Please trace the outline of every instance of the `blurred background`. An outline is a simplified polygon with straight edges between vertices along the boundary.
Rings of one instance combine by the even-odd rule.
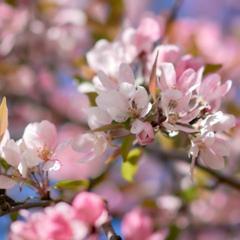
[[[168,42],[181,46],[185,52],[200,56],[208,63],[223,64],[219,72],[223,81],[233,79],[233,87],[223,106],[225,111],[240,116],[239,96],[240,78],[240,0],[181,0],[63,0],[6,0],[0,2],[0,97],[6,96],[9,113],[9,130],[12,138],[17,139],[21,138],[25,127],[28,123],[47,119],[57,125],[59,141],[75,136],[87,130],[86,117],[81,110],[89,106],[88,96],[78,91],[78,84],[93,77],[94,73],[87,65],[85,56],[98,40],[104,38],[110,41],[116,40],[125,27],[137,27],[141,18],[147,14],[159,16],[166,20],[176,10],[173,20],[166,34]],[[146,151],[140,162],[139,170],[132,185],[122,179],[119,168],[121,160],[105,165],[106,155],[92,162],[81,164],[75,162],[80,156],[69,148],[65,150],[61,160],[63,165],[60,171],[51,175],[51,182],[67,179],[86,179],[90,181],[90,189],[107,198],[111,212],[115,215],[114,223],[117,233],[120,234],[121,217],[136,206],[143,206],[152,218],[156,229],[164,229],[170,227],[170,239],[223,240],[240,240],[240,214],[239,191],[215,181],[213,177],[203,170],[196,169],[197,184],[191,184],[188,176],[189,164],[178,161],[169,161]],[[239,179],[240,164],[239,131],[238,124],[232,133],[234,138],[231,143],[232,152],[224,172]],[[10,216],[0,218],[0,239],[5,239],[9,230]],[[17,187],[7,193],[18,201],[23,201],[31,193],[25,187],[20,195]],[[169,149],[182,146],[179,139],[172,141],[164,139],[162,148]],[[73,192],[65,192],[64,199],[70,199],[77,193]],[[55,192],[57,198],[59,193]]]

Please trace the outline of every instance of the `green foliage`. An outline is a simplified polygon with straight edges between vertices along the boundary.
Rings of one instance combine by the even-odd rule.
[[[142,155],[142,151],[140,148],[136,148],[132,150],[128,153],[128,155],[126,161],[122,163],[121,170],[122,177],[127,181],[132,183],[134,179],[134,177],[138,169],[138,161],[141,155]]]
[[[197,186],[193,186],[195,185],[189,187],[189,188],[182,190],[179,194],[179,195],[185,202],[189,203],[197,199],[199,194],[199,187]]]
[[[124,127],[126,130],[130,130],[130,124],[131,120],[129,117],[126,121],[121,123]],[[111,122],[111,124],[116,125],[120,124],[114,120]]]
[[[10,215],[11,221],[16,221],[18,219],[19,213],[20,212],[12,212]]]
[[[98,95],[96,92],[89,92],[85,94],[88,96],[91,106],[97,106],[96,102],[95,101],[95,100]]]
[[[206,76],[208,74],[217,72],[222,66],[222,64],[213,64],[207,63],[204,70],[203,76]]]
[[[177,226],[173,225],[171,226],[170,226],[168,238],[167,236],[166,240],[176,240],[180,233],[180,230]]]
[[[77,180],[73,181],[67,180],[69,181],[62,181],[57,183],[53,186],[51,190],[60,190],[67,189],[75,191],[77,191],[77,189],[80,185],[81,186],[89,187],[89,182],[82,180]]]
[[[2,158],[1,157],[0,162],[2,167],[7,171],[11,166]]]
[[[127,159],[130,149],[131,151],[133,140],[134,142],[135,137],[134,135],[130,135],[130,136],[125,137],[122,143],[121,150],[121,155],[123,159],[124,162],[128,160]]]
[[[88,131],[88,132],[92,133],[95,132],[99,132],[113,130],[122,129],[125,127],[121,124],[117,124],[113,125],[112,124],[108,124],[103,126],[102,126],[98,128],[96,128],[92,130]]]

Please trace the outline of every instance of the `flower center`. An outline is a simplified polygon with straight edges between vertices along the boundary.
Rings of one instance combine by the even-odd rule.
[[[48,146],[45,144],[44,144],[43,148],[41,147],[39,147],[37,151],[38,153],[38,157],[45,161],[47,161],[51,158],[52,154],[51,149],[46,147]]]

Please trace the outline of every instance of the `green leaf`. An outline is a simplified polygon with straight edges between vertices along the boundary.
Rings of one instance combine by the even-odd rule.
[[[135,136],[134,135],[130,135],[130,136],[125,137],[123,140],[121,148],[121,155],[123,159],[124,162],[128,160],[127,159],[130,149],[131,151],[133,141],[135,140]]]
[[[204,70],[203,76],[206,76],[207,74],[214,73],[219,70],[222,66],[222,64],[213,64],[207,63]]]
[[[121,170],[122,177],[127,181],[129,182],[133,182],[134,178],[135,175],[138,169],[138,161],[140,157],[142,154],[142,150],[140,148],[136,148],[132,150],[129,153],[126,161],[122,163]]]
[[[99,95],[95,92],[89,92],[85,94],[88,96],[90,103],[91,106],[97,106],[96,101],[95,101],[97,96]]]
[[[125,127],[121,124],[108,124],[103,126],[102,126],[98,128],[96,128],[92,130],[88,131],[89,133],[98,132],[104,131],[115,130],[124,128]]]
[[[179,195],[184,201],[189,203],[197,199],[199,194],[199,188],[196,186],[190,186],[189,188],[182,190],[179,194]]]
[[[166,240],[176,240],[180,233],[180,230],[177,226],[173,225],[171,226],[170,226],[168,238],[167,236]]]
[[[66,181],[62,181],[55,184],[51,189],[52,190],[57,190],[68,189],[75,190],[78,188],[76,187],[82,186],[89,187],[89,182],[82,180],[77,180],[73,181],[67,180]]]
[[[73,77],[77,82],[79,84],[86,83],[84,82],[89,82],[90,84],[90,81],[84,77],[79,75],[74,75]]]
[[[126,130],[130,130],[130,126],[131,118],[129,118],[124,122],[123,122],[120,124],[124,126]],[[114,125],[119,125],[120,123],[119,123],[114,120],[110,123]]]
[[[11,221],[16,221],[18,219],[19,213],[17,212],[12,212],[10,215]]]
[[[7,170],[11,167],[5,160],[1,158],[0,163],[1,161],[1,166],[6,170]]]

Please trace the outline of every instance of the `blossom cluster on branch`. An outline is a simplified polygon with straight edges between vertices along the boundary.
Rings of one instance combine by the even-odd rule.
[[[155,16],[149,13],[142,17],[137,27],[126,26],[114,41],[100,38],[90,50],[88,45],[92,40],[88,26],[93,25],[93,16],[98,23],[107,21],[107,7],[99,1],[93,3],[58,1],[53,0],[49,6],[43,0],[39,0],[37,4],[27,0],[17,1],[17,8],[12,8],[5,3],[0,3],[0,19],[7,27],[0,23],[0,56],[12,66],[8,69],[0,64],[0,70],[5,77],[4,91],[11,97],[16,93],[23,96],[29,90],[28,97],[40,105],[44,103],[52,112],[51,100],[44,98],[57,88],[55,78],[62,66],[68,74],[75,64],[78,68],[73,78],[78,81],[75,90],[83,97],[89,98],[86,104],[81,105],[81,98],[77,99],[77,108],[75,112],[71,109],[73,116],[81,111],[85,114],[89,129],[77,136],[61,141],[54,121],[43,120],[39,122],[32,121],[26,127],[21,137],[17,140],[10,137],[11,127],[8,123],[8,111],[6,97],[2,98],[0,109],[0,209],[1,216],[15,211],[15,207],[26,206],[31,198],[38,198],[42,201],[49,201],[42,212],[31,213],[21,209],[20,214],[26,221],[17,220],[11,224],[9,240],[33,239],[50,240],[97,240],[102,228],[109,240],[121,239],[115,233],[111,225],[111,214],[105,201],[99,195],[82,190],[98,191],[94,189],[95,179],[83,180],[81,175],[76,181],[69,180],[51,183],[51,173],[56,172],[65,164],[72,164],[60,159],[67,157],[63,153],[67,148],[79,153],[78,163],[95,162],[100,157],[106,157],[105,163],[110,165],[114,161],[122,157],[121,166],[116,164],[117,171],[122,173],[122,180],[132,183],[137,172],[139,162],[145,148],[153,149],[152,156],[160,151],[159,158],[165,157],[165,153],[160,146],[163,138],[184,138],[184,160],[189,161],[189,177],[193,181],[185,185],[193,184],[195,164],[203,169],[220,170],[225,166],[225,160],[230,154],[231,129],[238,123],[234,115],[224,113],[221,102],[232,87],[232,80],[222,79],[219,71],[221,64],[206,61],[212,59],[208,51],[204,57],[191,54],[172,42],[172,37],[175,33],[175,24],[161,16]],[[130,211],[122,218],[121,231],[125,240],[161,240],[171,236],[171,229],[163,225],[158,230],[152,217],[139,206],[130,210],[128,204],[123,206]],[[18,184],[21,192],[23,184],[33,190],[38,196],[29,196],[24,203],[20,203],[7,196],[7,191]],[[216,174],[215,178],[239,189],[240,184],[235,180]],[[124,198],[110,182],[105,187],[113,198]],[[185,208],[184,201],[177,203],[172,198],[169,209]],[[68,105],[57,96],[54,103],[66,110]],[[12,80],[21,71],[21,81],[11,88]],[[41,40],[44,44],[39,56],[35,55],[35,50]],[[158,202],[145,202],[151,206],[161,208],[161,198]],[[54,200],[52,190],[58,190],[60,200]],[[97,16],[98,7],[103,7],[105,14]],[[109,179],[103,174],[95,182]],[[86,53],[86,58],[77,56],[82,52]],[[201,47],[207,42],[200,43],[198,38],[197,44]],[[62,116],[65,122],[73,119]],[[174,153],[168,158],[177,158]],[[30,51],[24,50],[28,44]],[[18,59],[19,52],[23,57]],[[68,95],[68,101],[72,100]],[[61,59],[61,63],[56,62]],[[84,105],[84,109],[79,108]]]

